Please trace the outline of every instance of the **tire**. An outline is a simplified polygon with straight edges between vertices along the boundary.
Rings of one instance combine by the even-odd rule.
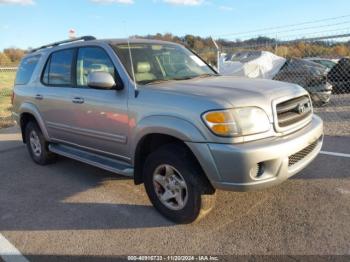
[[[30,122],[26,125],[25,129],[25,133],[26,143],[27,149],[31,157],[34,162],[40,165],[46,165],[50,163],[52,163],[55,158],[55,155],[48,150],[48,144],[43,135],[40,129],[36,123],[34,122]]]
[[[147,157],[143,171],[144,185],[149,198],[156,209],[165,217],[174,222],[184,224],[191,223],[202,218],[211,211],[215,204],[215,190],[210,184],[200,167],[187,148],[177,144],[169,144],[158,149]],[[169,189],[165,189],[168,185]]]

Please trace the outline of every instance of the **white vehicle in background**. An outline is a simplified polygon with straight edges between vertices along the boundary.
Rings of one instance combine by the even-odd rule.
[[[220,65],[220,74],[224,75],[237,76],[241,76],[245,77],[254,78],[273,79],[274,77],[280,70],[286,62],[287,60],[272,53],[267,51],[242,51],[232,54],[222,54],[219,61]]]

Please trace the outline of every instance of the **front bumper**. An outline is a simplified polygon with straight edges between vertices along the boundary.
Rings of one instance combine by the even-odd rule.
[[[270,138],[247,143],[232,145],[234,144],[196,143],[187,143],[198,159],[204,171],[214,187],[219,189],[237,191],[247,191],[263,189],[280,183],[304,169],[317,155],[321,149],[323,141],[323,122],[319,117],[313,116],[311,123],[302,129],[286,136]]]

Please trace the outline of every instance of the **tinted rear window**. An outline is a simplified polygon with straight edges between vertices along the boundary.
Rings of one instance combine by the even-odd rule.
[[[24,85],[28,83],[29,82],[36,67],[40,58],[40,54],[36,56],[28,57],[23,59],[19,67],[16,77],[15,84],[18,85]]]
[[[72,85],[72,64],[74,53],[74,49],[64,50],[55,52],[51,55],[46,65],[43,76],[42,80],[44,84],[51,85]]]

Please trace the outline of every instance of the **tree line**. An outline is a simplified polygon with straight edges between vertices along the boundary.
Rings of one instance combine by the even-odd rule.
[[[0,52],[0,65],[9,66],[14,66],[18,65],[20,61],[27,51],[22,49],[16,48],[7,48],[2,51],[4,52]]]
[[[333,58],[350,57],[350,41],[346,42],[332,41],[316,41],[310,42],[301,40],[295,41],[281,41],[277,39],[265,37],[262,36],[242,41],[238,39],[233,41],[222,39],[216,40],[221,52],[228,53],[234,53],[239,51],[250,50],[269,51],[283,57],[290,58],[295,57],[299,58],[312,57],[322,57]],[[216,64],[217,55],[215,46],[212,39],[208,37],[204,38],[192,35],[187,35],[183,37],[179,37],[169,33],[165,34],[148,35],[140,38],[164,40],[184,44],[199,54],[208,62],[214,65]]]
[[[258,37],[242,41],[238,39],[233,41],[222,39],[216,40],[221,52],[232,53],[243,50],[263,50],[273,52],[274,54],[288,58],[295,57],[301,58],[306,57],[317,56],[333,58],[348,57],[350,56],[350,41],[346,42],[328,41],[320,41],[308,42],[303,40],[288,42],[283,42],[273,38],[263,37]],[[178,43],[185,45],[200,55],[204,59],[211,64],[215,65],[217,57],[216,49],[212,39],[209,37],[202,37],[188,34],[182,37],[169,33],[161,34],[159,33],[154,35],[140,36],[133,36],[139,38],[163,40]],[[27,51],[16,48],[8,48],[0,52],[0,65],[17,65]]]

